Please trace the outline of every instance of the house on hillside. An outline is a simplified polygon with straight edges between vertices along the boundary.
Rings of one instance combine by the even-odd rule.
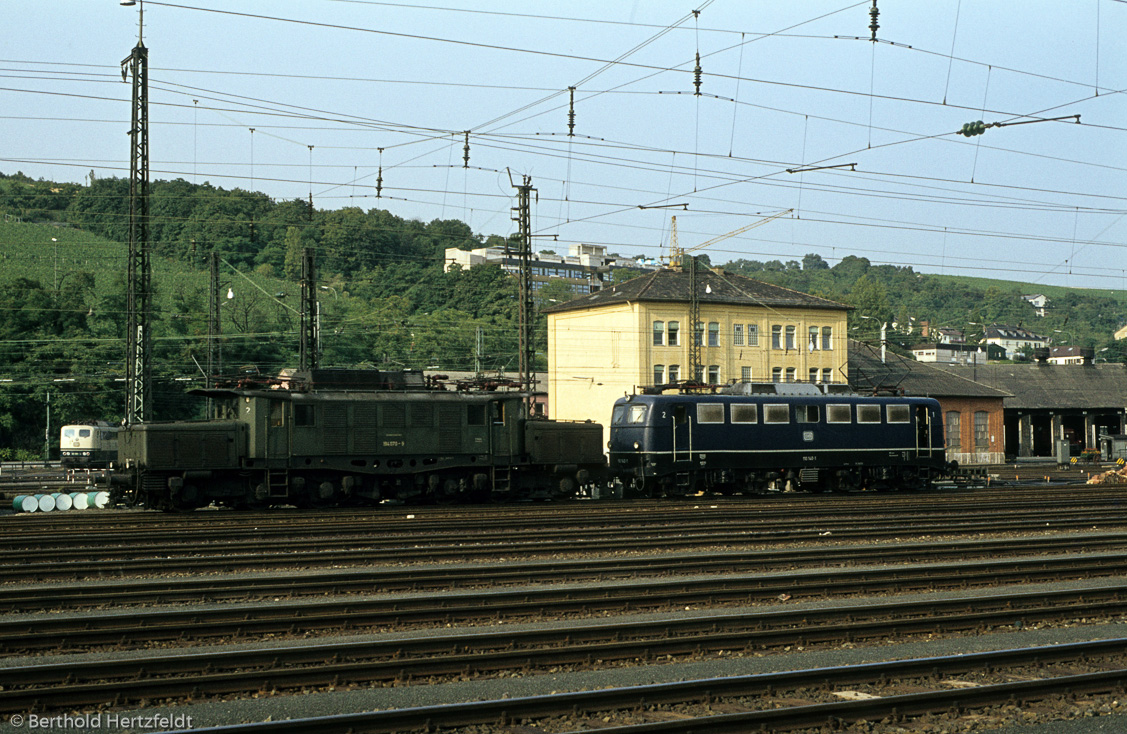
[[[632,259],[608,256],[606,245],[570,244],[568,256],[545,252],[534,253],[531,258],[531,284],[534,292],[555,279],[567,283],[571,292],[581,295],[596,292],[602,289],[614,270],[627,270],[639,273],[652,272],[659,266],[653,261],[642,258]],[[467,269],[481,265],[496,264],[511,275],[518,275],[521,261],[514,251],[501,247],[485,247],[468,251],[457,248],[446,248],[445,253],[444,271],[449,272],[454,265]]]
[[[1094,348],[1090,347],[1064,346],[1055,346],[1050,348],[1048,359],[1049,364],[1064,365],[1072,364],[1075,365],[1080,365],[1092,362],[1095,354]]]
[[[1044,317],[1046,312],[1047,305],[1050,299],[1046,296],[1042,294],[1036,294],[1034,295],[1023,295],[1022,299],[1030,303],[1034,310],[1035,314],[1039,317]]]
[[[1026,346],[1032,349],[1044,347],[1048,345],[1048,339],[1023,328],[996,324],[992,324],[985,329],[982,341],[988,344],[995,344],[1005,349],[1005,358],[1012,359],[1021,353]]]
[[[968,364],[973,363],[984,364],[989,360],[1005,359],[1005,351],[1002,347],[992,344],[973,345],[961,343],[928,342],[916,346],[911,349],[913,355],[917,361],[926,362],[940,362],[958,364]]]

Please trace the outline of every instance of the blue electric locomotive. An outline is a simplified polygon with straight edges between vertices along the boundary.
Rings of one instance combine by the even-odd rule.
[[[934,399],[914,397],[870,397],[848,394],[822,394],[810,385],[808,394],[659,394],[628,396],[615,402],[610,430],[609,461],[611,472],[621,480],[628,496],[667,496],[709,491],[731,494],[781,489],[832,490],[925,488],[954,467],[946,462],[939,403]]]

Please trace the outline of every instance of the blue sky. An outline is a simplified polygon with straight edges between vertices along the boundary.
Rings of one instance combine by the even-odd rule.
[[[151,175],[263,191],[275,199],[313,198],[319,208],[382,208],[409,219],[461,219],[482,235],[511,233],[512,181],[530,175],[538,195],[532,209],[537,248],[562,251],[575,242],[605,244],[614,253],[660,257],[668,243],[671,214],[677,214],[679,244],[685,249],[789,208],[795,211],[702,250],[717,264],[736,259],[797,261],[814,252],[833,264],[850,255],[921,270],[1079,287],[1127,289],[1127,105],[1121,90],[1127,88],[1127,4],[1121,0],[1033,1],[878,0],[878,43],[870,41],[870,2],[772,2],[735,0],[584,2],[370,2],[363,0],[144,2],[144,41],[150,53]],[[137,41],[138,7],[120,7],[115,0],[5,1],[0,93],[0,171],[63,180],[128,174],[129,88],[118,67]],[[1008,124],[971,139],[954,134],[969,121],[1013,123],[1080,114],[1081,124],[1067,121]],[[569,87],[574,87],[575,136],[568,136]],[[693,82],[697,53],[701,56],[700,96]],[[469,165],[462,162],[469,131]]]

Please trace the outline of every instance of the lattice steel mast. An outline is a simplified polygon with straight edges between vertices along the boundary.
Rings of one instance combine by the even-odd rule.
[[[300,324],[300,343],[299,366],[302,371],[317,369],[319,348],[318,341],[318,306],[316,298],[316,290],[313,249],[304,247],[302,260]]]
[[[142,4],[139,39],[131,54],[121,64],[123,81],[132,75],[132,95],[128,256],[127,271],[127,342],[126,375],[127,394],[124,423],[128,425],[150,420],[152,416],[152,356],[151,352],[152,282],[149,248],[149,137],[147,68],[148,54],[143,42],[143,8]]]
[[[531,184],[531,176],[524,175],[521,185],[517,186],[518,198],[517,206],[512,209],[514,213],[513,220],[518,223],[517,251],[519,267],[518,277],[519,325],[519,377],[522,391],[530,393],[534,387],[534,306],[532,298],[531,273],[531,227],[530,204],[531,193],[535,190]],[[526,416],[531,413],[531,394],[524,402]]]

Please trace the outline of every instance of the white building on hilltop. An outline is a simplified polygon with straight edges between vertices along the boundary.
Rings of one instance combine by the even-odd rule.
[[[568,256],[551,253],[534,253],[531,259],[532,288],[537,291],[546,282],[561,279],[568,282],[573,292],[582,295],[599,292],[609,280],[612,271],[620,269],[634,270],[640,273],[656,271],[661,266],[653,259],[608,257],[606,245],[570,244]],[[486,264],[499,264],[506,272],[516,275],[520,263],[516,253],[503,247],[487,247],[467,251],[456,248],[445,249],[444,271],[448,272],[455,263],[465,269]]]

